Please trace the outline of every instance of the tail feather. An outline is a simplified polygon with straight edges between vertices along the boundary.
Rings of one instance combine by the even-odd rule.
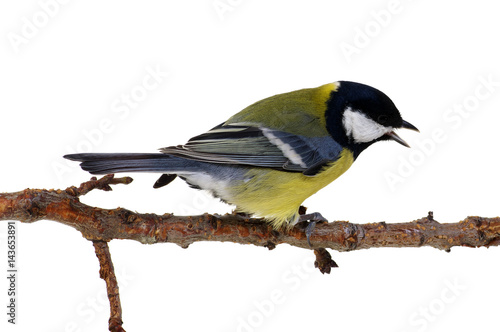
[[[93,174],[105,174],[127,172],[142,172],[175,173],[175,170],[182,170],[186,165],[181,165],[187,161],[161,153],[82,153],[80,154],[73,154],[65,155],[64,158],[75,161],[81,161],[80,165],[82,169]]]

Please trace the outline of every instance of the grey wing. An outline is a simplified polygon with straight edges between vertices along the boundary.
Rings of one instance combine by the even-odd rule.
[[[301,172],[306,175],[314,175],[321,171],[324,165],[337,159],[343,147],[329,136],[321,137],[306,137],[264,127],[249,126],[241,124],[232,124],[230,125],[219,125],[206,133],[192,138],[184,145],[162,148],[161,152],[190,159],[215,163],[244,165],[271,168],[286,171]]]

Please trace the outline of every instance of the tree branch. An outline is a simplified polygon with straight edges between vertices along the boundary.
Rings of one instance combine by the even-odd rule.
[[[122,327],[122,312],[120,300],[118,284],[117,281],[107,242],[103,241],[97,241],[97,240],[93,242],[94,248],[100,264],[100,276],[106,283],[107,292],[110,305],[110,317],[108,325],[109,327],[109,331],[116,332],[126,332]]]
[[[94,178],[78,187],[70,187],[64,190],[28,189],[18,192],[0,194],[0,220],[17,220],[28,223],[44,219],[53,220],[75,228],[88,240],[109,241],[113,239],[128,239],[150,244],[161,242],[175,243],[184,248],[195,242],[204,241],[230,242],[263,246],[272,249],[277,245],[283,243],[302,248],[311,249],[307,243],[303,225],[297,225],[290,229],[277,232],[261,219],[248,218],[235,214],[218,215],[204,214],[196,216],[179,216],[136,213],[122,208],[104,209],[89,206],[79,201],[79,197],[94,189],[110,190],[112,184],[126,184],[132,181],[130,177],[114,178],[112,174],[99,179]],[[433,219],[432,213],[425,217],[409,222],[389,224],[382,222],[363,224],[355,224],[344,221],[339,221],[317,225],[311,237],[313,249],[328,248],[340,251],[347,251],[380,247],[413,247],[430,246],[438,249],[447,250],[454,246],[481,247],[496,246],[500,244],[500,218],[468,217],[457,223],[449,223],[441,224]]]
[[[29,223],[44,219],[53,220],[75,228],[87,239],[93,242],[101,266],[100,275],[106,282],[111,309],[109,324],[110,331],[122,331],[121,308],[116,279],[107,242],[113,239],[126,239],[135,240],[145,244],[164,242],[174,243],[186,249],[191,243],[202,241],[214,241],[256,245],[274,249],[276,245],[284,243],[300,248],[313,249],[316,256],[315,266],[323,273],[329,273],[331,268],[337,266],[325,248],[341,251],[347,251],[380,247],[415,247],[428,246],[447,251],[456,246],[481,247],[498,246],[500,242],[500,218],[468,217],[459,222],[442,224],[434,220],[432,211],[425,217],[409,222],[390,224],[383,222],[364,224],[355,224],[344,221],[339,221],[317,225],[311,237],[312,248],[308,245],[303,225],[277,232],[261,219],[247,218],[236,214],[216,215],[206,214],[195,216],[179,216],[136,213],[122,208],[104,209],[89,206],[80,202],[79,197],[95,189],[111,190],[111,185],[131,183],[132,179],[128,177],[116,178],[112,175],[107,175],[98,180],[94,177],[78,187],[70,187],[64,190],[28,189],[18,192],[0,194],[0,220],[18,220],[22,222]]]

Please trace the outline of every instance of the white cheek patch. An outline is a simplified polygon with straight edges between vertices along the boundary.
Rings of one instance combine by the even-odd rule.
[[[350,107],[345,110],[343,117],[343,125],[346,131],[347,136],[353,139],[355,143],[365,143],[370,142],[382,136],[387,133],[391,132],[394,129],[391,127],[386,127],[380,124],[369,118],[360,112],[353,110]]]

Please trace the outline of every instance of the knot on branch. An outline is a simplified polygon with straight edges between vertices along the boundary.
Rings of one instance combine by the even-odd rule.
[[[39,190],[25,189],[23,192],[23,197],[20,198],[19,202],[20,214],[25,218],[25,222],[29,223],[37,221],[45,216],[45,212],[43,208],[42,196],[42,192]]]

